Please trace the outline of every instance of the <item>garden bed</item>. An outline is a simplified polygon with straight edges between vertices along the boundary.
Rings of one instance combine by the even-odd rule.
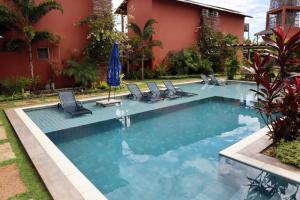
[[[262,154],[275,158],[281,161],[282,163],[296,167],[300,169],[300,141],[296,140],[295,141],[289,142],[283,142],[283,141],[276,147],[273,145],[270,146],[262,152]]]

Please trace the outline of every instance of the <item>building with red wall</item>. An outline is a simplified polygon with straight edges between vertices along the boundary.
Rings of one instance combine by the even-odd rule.
[[[102,1],[112,2],[109,0],[55,0],[62,5],[64,12],[62,13],[55,10],[49,13],[38,22],[34,27],[38,30],[47,30],[55,34],[59,35],[61,39],[58,45],[52,45],[47,42],[39,42],[33,46],[33,52],[34,74],[40,78],[42,85],[45,85],[51,79],[51,73],[50,62],[55,61],[61,67],[65,67],[66,62],[74,52],[81,52],[87,44],[86,32],[86,28],[79,25],[80,21],[97,10],[101,10]],[[30,73],[27,49],[22,48],[20,52],[0,52],[0,80],[10,77],[22,76],[26,76],[30,77]],[[56,87],[63,87],[71,86],[74,84],[71,78],[60,76],[55,79]],[[47,49],[48,53],[48,59],[39,58],[38,53],[40,49]],[[0,40],[5,40],[5,37]]]
[[[155,34],[153,39],[157,39],[163,42],[163,48],[155,47],[154,50],[154,59],[152,67],[154,67],[161,62],[170,51],[178,51],[184,48],[188,48],[192,47],[198,39],[199,35],[198,31],[201,24],[202,19],[207,20],[208,18],[216,30],[227,34],[230,33],[237,36],[242,44],[244,40],[244,19],[248,16],[240,12],[223,8],[200,3],[188,0],[125,0],[115,12],[122,15],[127,15],[129,23],[133,22],[137,24],[141,27],[143,27],[146,21],[151,18],[155,19],[158,23],[155,26]],[[133,36],[132,33],[129,29],[129,37]]]

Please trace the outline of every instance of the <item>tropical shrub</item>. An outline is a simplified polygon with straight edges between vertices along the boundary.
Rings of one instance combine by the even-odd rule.
[[[57,43],[60,38],[56,35],[45,30],[41,31],[35,30],[34,26],[40,19],[53,10],[57,10],[63,12],[62,6],[57,2],[53,0],[45,0],[36,5],[35,0],[24,0],[20,1],[15,0],[13,1],[6,1],[6,3],[0,3],[0,26],[2,26],[9,30],[16,32],[17,38],[11,38],[11,42],[6,43],[7,50],[16,50],[21,44],[26,46],[28,51],[28,56],[31,78],[34,79],[34,70],[32,48],[32,43],[42,40],[46,40],[52,43]]]
[[[209,26],[205,25],[202,21],[201,23],[199,33],[199,37],[198,46],[201,53],[203,57],[208,59],[212,64],[214,71],[224,71],[224,64],[226,59],[236,54],[236,52],[235,48],[231,47],[232,44],[236,44],[240,42],[239,41],[237,37],[231,34],[224,34],[215,30]]]
[[[98,68],[96,64],[90,61],[84,60],[86,61],[81,62],[73,60],[68,60],[67,64],[68,66],[69,67],[64,70],[64,74],[66,75],[74,78],[76,84],[80,85],[78,86],[87,87],[85,88],[92,86],[92,84],[98,80],[99,76]]]
[[[108,84],[107,83],[107,82],[100,81],[98,86],[97,87],[102,90],[108,90],[109,88]]]
[[[200,59],[200,64],[199,66],[198,73],[205,74],[207,75],[213,73],[213,63],[207,59],[202,59],[201,61]]]
[[[108,61],[109,57],[111,53],[111,50],[115,41],[115,34],[113,17],[110,11],[108,11],[104,13],[102,17],[100,17],[97,15],[91,15],[81,21],[80,24],[83,26],[87,26],[88,28],[88,33],[87,38],[89,42],[85,49],[85,54],[87,58],[95,62]]]
[[[229,80],[233,80],[235,75],[236,75],[240,67],[239,60],[237,56],[235,55],[229,58],[225,61],[225,70],[227,77]]]
[[[178,52],[171,52],[167,55],[165,60],[164,62],[167,66],[168,72],[172,75],[197,74],[196,73],[210,74],[212,71],[212,64],[209,60],[205,59],[202,59],[202,57],[200,53],[194,48],[191,49],[184,49]]]
[[[151,79],[155,78],[155,73],[151,68],[148,68],[144,69],[144,78],[147,79]],[[140,75],[142,73],[140,69],[138,72]]]
[[[257,109],[261,114],[262,117],[269,129],[271,138],[276,146],[281,140],[290,141],[297,139],[299,137],[300,121],[300,116],[299,112],[300,106],[300,82],[298,78],[295,78],[295,81],[291,81],[292,78],[288,79],[290,75],[288,70],[291,66],[296,65],[300,62],[299,58],[297,58],[295,53],[300,50],[300,31],[287,40],[285,35],[280,27],[277,27],[277,30],[272,30],[274,34],[274,38],[270,37],[266,37],[262,38],[273,48],[269,55],[262,55],[254,54],[254,58],[253,67],[255,71],[255,78],[257,85],[257,89],[253,90],[256,94],[258,100]],[[280,67],[280,71],[272,81],[269,74],[270,67],[269,64],[272,57],[275,65]]]
[[[151,60],[153,59],[153,53],[152,51],[153,47],[162,47],[162,42],[158,40],[153,40],[152,37],[155,33],[154,27],[153,27],[155,23],[158,23],[153,19],[149,19],[145,24],[142,30],[137,24],[133,23],[129,23],[129,28],[133,31],[135,35],[132,39],[131,41],[131,45],[133,49],[131,57],[135,60],[137,60],[141,62],[140,67],[141,65],[141,79],[144,80],[145,76],[144,72],[145,68],[145,61],[146,59]]]
[[[25,94],[25,92],[31,90],[34,82],[31,78],[19,76],[20,77],[13,77],[7,78],[1,81],[0,83],[1,89],[1,93],[8,96],[20,94]]]
[[[167,75],[167,66],[164,64],[162,63],[157,65],[154,74],[155,72],[155,78],[159,78],[159,77]]]

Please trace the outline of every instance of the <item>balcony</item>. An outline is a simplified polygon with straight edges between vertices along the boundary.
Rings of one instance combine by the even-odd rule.
[[[292,25],[292,26],[300,28],[300,11],[288,11],[286,17],[286,24],[288,25]]]
[[[283,6],[300,6],[300,0],[271,0],[270,6],[270,10],[277,9]]]
[[[270,15],[269,16],[269,20],[268,29],[276,28],[277,25],[280,25],[281,27],[282,23],[282,15],[280,14],[272,14]]]

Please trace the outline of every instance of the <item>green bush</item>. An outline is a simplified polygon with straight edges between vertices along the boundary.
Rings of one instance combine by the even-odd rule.
[[[203,73],[204,74],[210,74],[212,71],[212,64],[211,62],[207,60],[202,58],[201,55],[197,49],[193,48],[189,49],[184,49],[178,52],[170,52],[167,56],[165,60],[165,64],[167,65],[168,71],[171,75],[178,75]]]
[[[12,96],[10,95],[14,95],[25,94],[26,92],[27,91],[32,89],[33,84],[35,84],[35,83],[31,78],[25,77],[21,77],[12,77],[5,79],[0,82],[2,94]]]
[[[155,73],[152,69],[148,68],[146,68],[144,72],[144,78],[147,79],[153,79],[155,77]],[[140,70],[139,73],[140,74],[141,74]]]
[[[236,54],[236,49],[231,46],[233,44],[238,44],[239,42],[238,38],[235,36],[231,34],[225,34],[217,31],[212,28],[212,27],[205,25],[205,23],[201,22],[201,27],[202,27],[198,33],[199,35],[198,48],[199,48],[202,55],[209,60],[213,64],[212,68],[213,68],[215,72],[223,72],[224,70],[224,64],[226,59],[231,56]]]
[[[66,75],[74,78],[76,83],[80,86],[87,87],[91,87],[92,83],[97,82],[99,75],[98,68],[96,64],[88,61],[83,61],[85,62],[80,63],[74,60],[68,60],[67,65],[68,63],[68,68],[64,70],[64,74],[66,74]]]
[[[277,147],[275,151],[275,154],[277,158],[283,162],[283,163],[292,165],[297,167],[300,168],[300,141],[296,140],[295,141],[289,142],[281,141]]]
[[[213,73],[213,67],[212,69],[213,63],[207,59],[202,59],[200,62],[199,69],[199,73],[208,75],[209,74]]]
[[[104,90],[108,90],[109,88],[109,84],[108,86],[107,82],[100,81],[99,85],[98,86],[99,89]]]
[[[156,67],[154,74],[155,74],[155,78],[160,78],[158,77],[163,76],[167,75],[167,66],[164,64],[158,64]]]
[[[239,61],[237,56],[235,55],[233,56],[228,58],[225,63],[225,69],[227,77],[229,80],[233,80],[235,75],[236,75],[239,69]]]

